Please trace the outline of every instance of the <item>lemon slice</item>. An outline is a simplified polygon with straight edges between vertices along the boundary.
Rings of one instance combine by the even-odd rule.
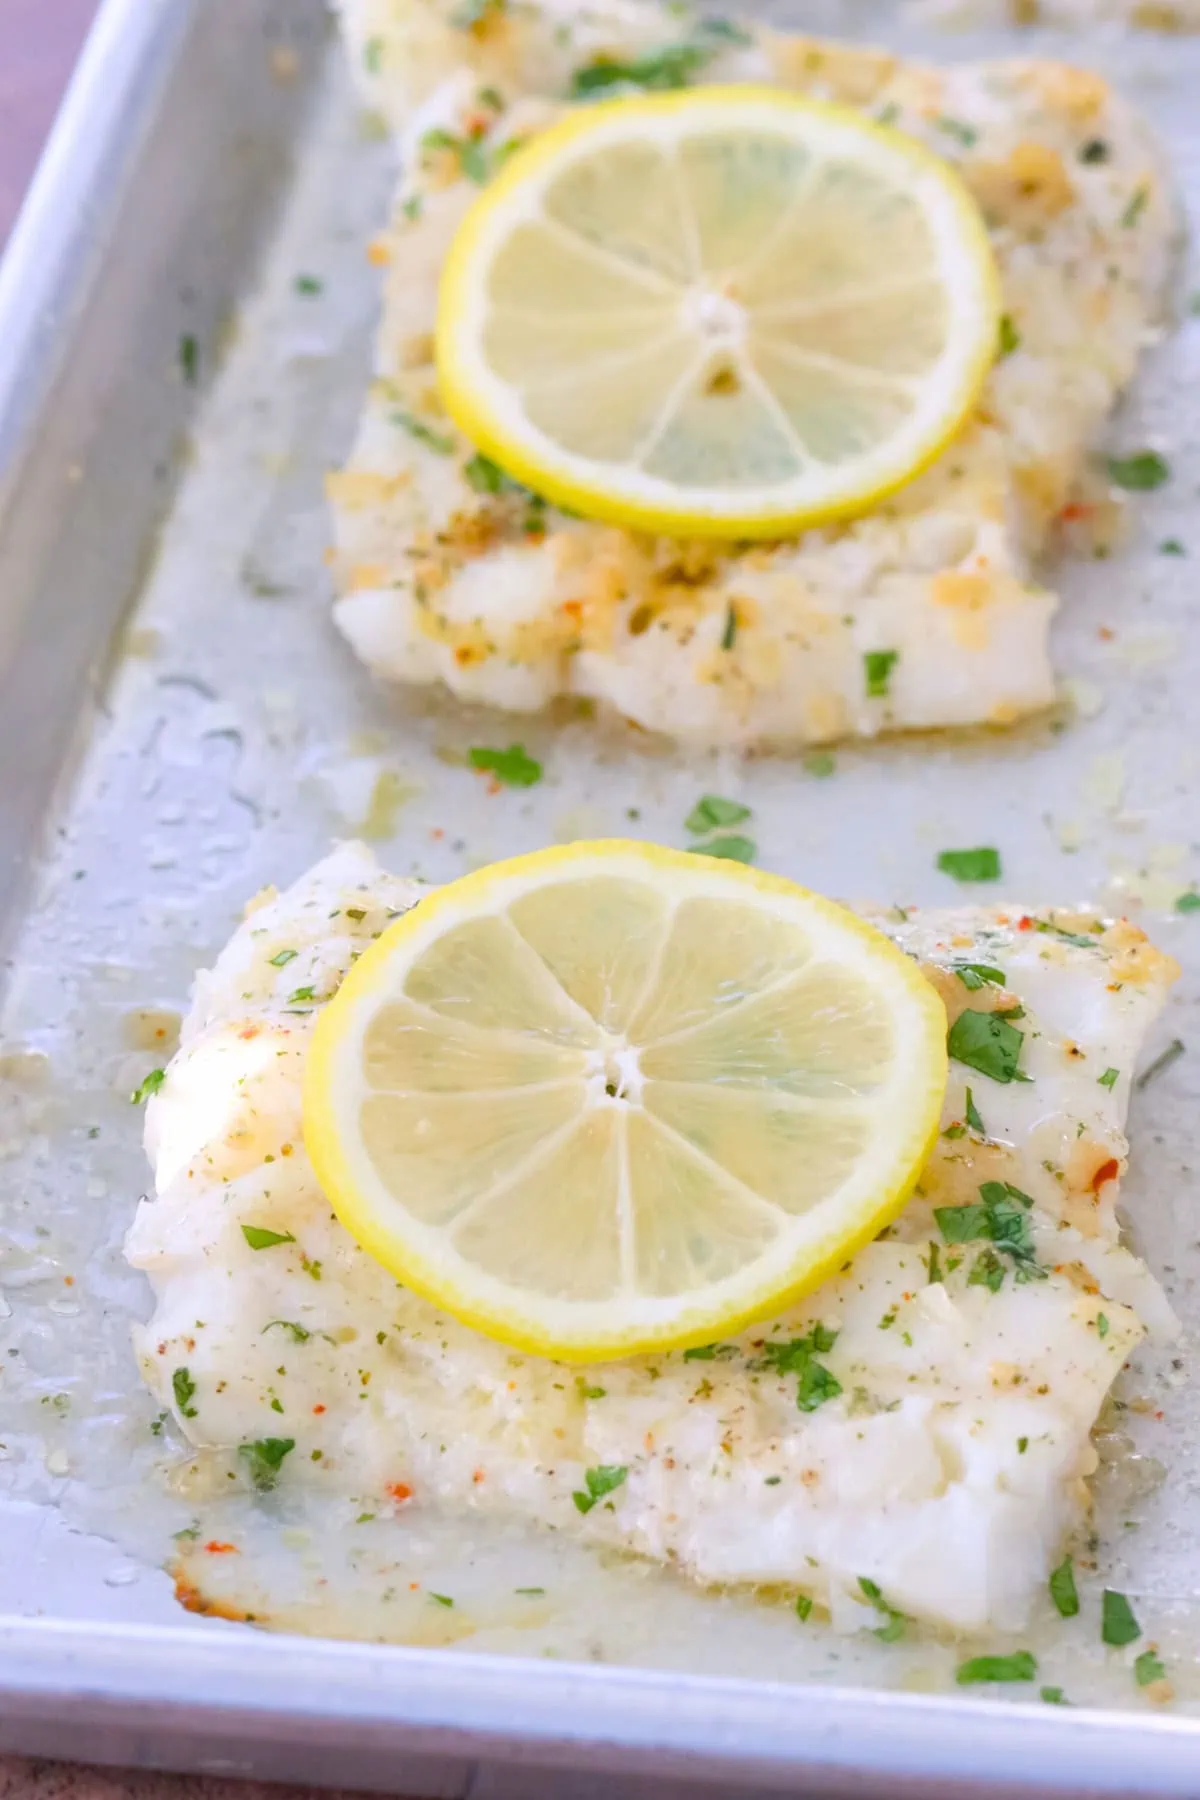
[[[914,1185],[937,1129],[946,1076],[945,1011],[915,965],[875,930],[844,910],[777,877],[699,855],[616,841],[555,848],[493,866],[436,891],[392,925],[356,964],[318,1022],[306,1067],[304,1137],[321,1185],[349,1233],[397,1278],[487,1334],[541,1354],[584,1361],[711,1340],[816,1285],[897,1214]]]
[[[705,88],[578,109],[516,153],[464,219],[443,272],[437,324],[437,365],[444,403],[467,436],[509,472],[557,503],[590,516],[677,535],[772,536],[867,507],[926,467],[955,433],[975,401],[998,347],[999,283],[985,227],[971,196],[950,167],[915,141],[852,112],[769,88]]]

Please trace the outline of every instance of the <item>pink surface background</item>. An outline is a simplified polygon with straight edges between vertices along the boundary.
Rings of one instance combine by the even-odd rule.
[[[0,0],[0,246],[9,234],[98,0]],[[0,1757],[0,1800],[306,1800],[309,1790],[158,1774],[115,1771]],[[351,1800],[326,1791],[320,1800]]]
[[[96,9],[96,0],[0,0],[0,244],[7,237],[85,32]]]

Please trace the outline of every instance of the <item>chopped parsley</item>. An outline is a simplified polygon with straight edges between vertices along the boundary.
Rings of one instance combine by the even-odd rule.
[[[712,838],[706,842],[690,847],[697,854],[749,864],[754,861],[757,849],[755,841],[738,834],[724,834]]]
[[[728,651],[733,649],[735,644],[738,625],[738,620],[735,606],[731,602],[727,608],[725,621],[720,642],[721,650]]]
[[[763,1349],[763,1365],[780,1374],[798,1375],[797,1404],[801,1411],[812,1412],[825,1402],[838,1396],[843,1391],[840,1383],[830,1370],[816,1358],[834,1348],[838,1332],[818,1323],[805,1336],[779,1343],[769,1343]]]
[[[1084,164],[1096,164],[1106,162],[1109,156],[1109,146],[1103,139],[1090,139],[1082,146],[1078,156]]]
[[[807,1622],[812,1612],[814,1603],[811,1597],[803,1594],[796,1597],[795,1610],[800,1622]]]
[[[491,774],[504,785],[516,788],[529,788],[538,783],[543,777],[543,765],[529,756],[522,744],[512,744],[506,750],[487,747],[472,747],[468,753],[470,765],[475,770]]]
[[[893,1642],[903,1637],[908,1617],[892,1606],[884,1597],[878,1584],[870,1578],[858,1577],[858,1585],[865,1598],[885,1617],[885,1624],[872,1630],[872,1635],[884,1642]]]
[[[298,956],[298,951],[293,948],[287,948],[280,951],[274,956],[268,959],[271,965],[277,968],[283,968]]]
[[[571,1496],[579,1513],[586,1515],[603,1498],[616,1490],[626,1481],[628,1468],[622,1465],[600,1465],[586,1470],[584,1477],[586,1491],[575,1490]]]
[[[298,1343],[308,1341],[312,1334],[304,1327],[293,1321],[277,1319],[269,1322],[263,1329],[264,1334],[271,1329],[276,1328],[284,1329],[290,1334],[293,1341]]]
[[[1001,875],[1001,861],[999,853],[994,847],[985,846],[972,849],[956,850],[944,850],[938,854],[936,867],[961,882],[979,882],[997,880]]]
[[[622,85],[638,87],[648,91],[669,91],[689,86],[712,58],[715,48],[702,44],[682,43],[668,46],[627,61],[601,56],[573,72],[569,97],[583,99]]]
[[[166,1070],[159,1068],[149,1072],[140,1084],[130,1095],[130,1103],[134,1105],[142,1104],[152,1095],[158,1092],[166,1078]]]
[[[1109,457],[1107,464],[1109,476],[1116,485],[1131,491],[1152,491],[1162,486],[1169,480],[1171,472],[1169,464],[1157,451],[1147,449],[1133,453],[1126,457]]]
[[[543,1597],[546,1592],[545,1587],[532,1586],[527,1587],[519,1587],[514,1590],[515,1593],[524,1597]]]
[[[701,835],[710,831],[740,823],[751,816],[751,809],[743,803],[712,795],[705,795],[697,803],[685,821],[685,829],[695,835]]]
[[[954,138],[965,148],[972,148],[978,140],[978,133],[975,128],[955,118],[943,115],[937,119],[936,124],[941,131]]]
[[[511,493],[531,495],[532,491],[510,476],[492,459],[477,451],[464,465],[463,473],[470,486],[478,493],[495,496]]]
[[[607,1396],[607,1390],[601,1386],[590,1384],[581,1376],[577,1376],[576,1381],[576,1387],[581,1399],[590,1400],[596,1400]]]
[[[192,1403],[197,1390],[196,1385],[187,1367],[179,1367],[174,1370],[172,1378],[172,1387],[175,1401],[183,1418],[193,1418],[197,1416],[197,1410]]]
[[[451,435],[441,432],[430,426],[407,411],[396,409],[390,415],[393,422],[400,426],[416,440],[425,444],[439,454],[448,455],[455,450],[455,440]]]
[[[891,672],[899,659],[899,651],[886,649],[865,652],[863,657],[866,691],[868,697],[884,697],[888,695]]]
[[[1134,1664],[1134,1673],[1138,1687],[1146,1687],[1156,1682],[1167,1679],[1165,1666],[1155,1651],[1151,1649],[1140,1653]]]
[[[956,1673],[956,1682],[961,1685],[991,1682],[1011,1682],[1030,1681],[1036,1678],[1037,1670],[1036,1658],[1031,1652],[1022,1650],[1006,1655],[983,1655],[972,1658],[961,1664]]]
[[[293,1005],[306,1002],[313,1002],[316,997],[314,987],[310,985],[304,985],[293,991],[288,999],[288,1004]]]
[[[1040,1690],[1040,1698],[1044,1703],[1056,1705],[1069,1705],[1065,1698],[1064,1691],[1060,1686],[1043,1686]]]
[[[823,749],[807,753],[803,759],[803,767],[808,774],[818,778],[826,778],[832,776],[836,769],[836,760],[833,754]]]
[[[1113,1067],[1107,1067],[1098,1080],[1098,1084],[1111,1090],[1119,1078],[1119,1070]]]
[[[983,1138],[987,1135],[985,1126],[974,1100],[971,1087],[967,1086],[965,1092],[965,1118],[967,1126]]]
[[[951,971],[956,974],[963,985],[969,991],[977,991],[985,985],[994,985],[1003,987],[1005,983],[1005,972],[995,966],[979,963],[951,964]]]
[[[453,1608],[455,1604],[453,1598],[436,1592],[430,1591],[429,1598],[436,1603],[446,1608]]]
[[[420,218],[423,210],[423,197],[419,194],[412,194],[403,201],[401,209],[406,219],[413,222]]]
[[[243,1223],[241,1228],[245,1240],[252,1250],[262,1250],[279,1244],[296,1242],[292,1233],[279,1233],[269,1229]]]
[[[1019,1058],[1025,1035],[1014,1026],[1007,1015],[967,1009],[961,1013],[950,1029],[947,1040],[948,1053],[953,1059],[1000,1083],[1026,1079],[1019,1070]]]
[[[1127,229],[1133,227],[1146,207],[1149,197],[1148,189],[1144,186],[1139,186],[1131,196],[1120,217],[1120,226]]]
[[[934,1215],[945,1243],[960,1244],[982,1240],[995,1247],[985,1251],[976,1262],[968,1279],[970,1285],[984,1285],[994,1292],[1001,1287],[1007,1269],[997,1252],[1002,1251],[1010,1257],[1018,1280],[1041,1279],[1045,1273],[1036,1262],[1029,1217],[1032,1200],[1012,1184],[992,1180],[980,1185],[980,1203],[934,1208]]]
[[[295,1448],[295,1440],[291,1438],[266,1438],[239,1445],[238,1454],[246,1459],[254,1485],[261,1491],[268,1491],[276,1485],[281,1466],[285,1458]]]
[[[1168,538],[1161,541],[1158,547],[1159,554],[1175,557],[1185,557],[1187,553],[1186,548],[1182,541],[1177,538]]]
[[[1021,345],[1021,335],[1008,313],[1001,315],[998,332],[998,357],[1004,358],[1016,351]]]
[[[374,74],[379,73],[381,68],[384,48],[384,41],[378,37],[371,37],[364,46],[363,59],[364,65],[368,72]]]
[[[180,370],[187,385],[195,385],[198,377],[199,357],[198,339],[192,334],[184,334],[179,341],[178,351]]]
[[[294,291],[298,294],[304,296],[317,296],[323,291],[323,283],[318,277],[308,274],[301,274],[296,276],[293,283]]]
[[[712,1343],[693,1347],[683,1351],[683,1361],[710,1361],[719,1359],[724,1360],[736,1354],[736,1345]]]
[[[1122,1647],[1136,1640],[1141,1634],[1141,1628],[1126,1596],[1118,1591],[1105,1588],[1103,1592],[1102,1605],[1101,1638],[1105,1644],[1114,1647]]]
[[[1175,911],[1184,915],[1200,911],[1200,892],[1193,890],[1188,890],[1178,896],[1175,901],[1174,906]]]
[[[1064,1618],[1073,1617],[1080,1613],[1079,1600],[1074,1576],[1072,1556],[1068,1555],[1052,1572],[1049,1578],[1049,1594],[1060,1616]]]

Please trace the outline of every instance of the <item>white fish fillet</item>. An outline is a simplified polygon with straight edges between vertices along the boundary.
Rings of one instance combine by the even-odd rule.
[[[281,895],[261,895],[212,970],[199,975],[181,1046],[147,1115],[156,1196],[141,1203],[126,1252],[154,1285],[156,1311],[135,1336],[144,1377],[190,1439],[239,1469],[238,1445],[291,1438],[280,1480],[317,1485],[355,1509],[406,1504],[523,1518],[672,1564],[698,1582],[779,1583],[812,1595],[842,1627],[878,1623],[859,1578],[877,1582],[889,1605],[953,1631],[1015,1626],[1088,1501],[1085,1480],[1097,1463],[1088,1435],[1109,1385],[1146,1327],[1171,1329],[1171,1313],[1147,1268],[1119,1245],[1114,1203],[1127,1148],[1122,1127],[1137,1051],[1176,971],[1133,926],[1059,914],[1029,919],[999,908],[880,916],[878,924],[924,964],[953,1011],[1023,1008],[1021,1062],[1031,1080],[1004,1084],[953,1063],[941,1137],[916,1197],[896,1227],[803,1304],[705,1356],[664,1354],[579,1371],[512,1351],[459,1324],[397,1285],[339,1227],[315,1181],[301,1141],[301,1076],[314,1010],[307,995],[333,992],[356,951],[423,890],[381,871],[365,847],[346,844]],[[973,1273],[985,1248],[945,1243],[931,1209],[976,1196],[983,1181],[1009,1181],[1034,1203],[1027,1217],[1043,1276],[1021,1283],[1007,1264],[994,1291]],[[776,1371],[770,1348],[807,1334],[818,1323],[839,1335],[822,1359],[842,1390],[809,1412],[798,1407],[798,1375]],[[596,1466],[628,1470],[606,1501],[582,1515],[573,1500]],[[966,985],[955,967],[969,961],[1004,970],[1005,984]],[[244,1228],[279,1238],[253,1249]]]
[[[1153,331],[1170,265],[1175,209],[1145,125],[1097,75],[1035,60],[937,68],[901,62],[880,51],[748,30],[741,43],[711,37],[670,11],[632,1],[581,9],[558,1],[486,7],[470,29],[451,0],[341,0],[346,37],[366,95],[399,136],[405,167],[391,222],[370,253],[389,268],[371,392],[347,467],[330,477],[338,624],[362,660],[387,679],[445,685],[462,698],[529,713],[564,695],[598,701],[647,729],[701,744],[794,746],[895,729],[1005,724],[1049,704],[1054,693],[1046,638],[1056,599],[1036,578],[1057,522],[1078,491],[1090,449]],[[480,493],[464,473],[473,451],[442,415],[430,356],[439,272],[458,223],[479,190],[457,155],[426,135],[479,133],[480,158],[559,115],[574,71],[600,57],[630,60],[682,43],[697,51],[697,80],[769,82],[848,103],[917,135],[960,169],[988,218],[1016,347],[998,362],[974,416],[928,472],[862,518],[779,543],[740,549],[633,534],[530,505],[528,493]],[[884,694],[866,677],[866,656],[896,653]]]

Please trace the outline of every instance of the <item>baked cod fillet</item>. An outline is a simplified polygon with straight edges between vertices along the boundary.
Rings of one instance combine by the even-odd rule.
[[[1062,914],[1031,916],[992,908],[879,916],[878,924],[923,964],[955,1019],[999,1012],[1023,1080],[953,1061],[941,1135],[916,1196],[899,1222],[802,1304],[725,1344],[577,1369],[517,1352],[468,1329],[405,1289],[363,1253],[335,1220],[303,1152],[300,1081],[315,1015],[363,947],[424,890],[383,872],[361,845],[343,846],[283,894],[261,894],[212,970],[199,974],[181,1046],[147,1112],[147,1143],[156,1181],[128,1236],[128,1258],[151,1277],[157,1306],[135,1341],[145,1379],[191,1442],[244,1476],[255,1467],[254,1443],[273,1442],[279,1481],[316,1485],[353,1512],[403,1505],[522,1519],[669,1564],[699,1583],[778,1583],[813,1596],[842,1628],[880,1623],[859,1582],[875,1581],[890,1606],[956,1632],[1017,1625],[1088,1502],[1086,1479],[1097,1463],[1088,1435],[1110,1384],[1146,1328],[1171,1329],[1171,1313],[1147,1268],[1119,1244],[1114,1205],[1127,1147],[1122,1127],[1137,1051],[1176,971],[1133,926]],[[984,1029],[969,1019],[950,1040],[965,1055]]]
[[[446,686],[462,698],[529,713],[564,695],[601,703],[645,728],[698,744],[796,746],[886,730],[1010,723],[1053,699],[1047,632],[1056,601],[1035,574],[1107,416],[1153,332],[1171,260],[1173,204],[1144,124],[1095,74],[1033,60],[940,69],[901,62],[879,51],[728,27],[689,26],[667,10],[626,3],[591,10],[513,1],[461,9],[445,0],[343,0],[344,27],[365,94],[397,134],[405,170],[390,223],[370,252],[387,270],[373,381],[349,463],[330,477],[338,624],[362,660],[387,679]],[[985,214],[1004,283],[1005,345],[973,417],[929,471],[863,517],[776,543],[735,546],[644,535],[563,515],[477,457],[441,411],[431,356],[439,276],[457,227],[499,155],[561,114],[574,85],[609,94],[614,62],[642,87],[696,81],[764,81],[844,103],[914,134],[959,168]]]

